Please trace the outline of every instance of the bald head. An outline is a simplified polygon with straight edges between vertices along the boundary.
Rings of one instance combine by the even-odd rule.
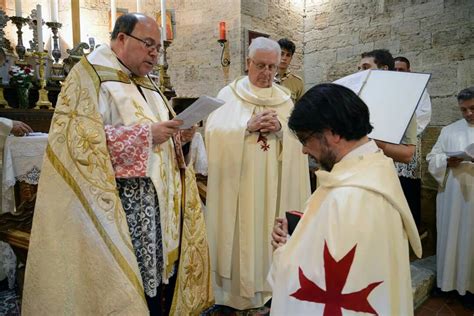
[[[148,16],[138,13],[129,13],[118,18],[115,24],[114,29],[111,35],[111,48],[123,64],[133,73],[139,76],[143,76],[149,73],[157,63],[158,53],[160,48],[161,34],[160,28],[154,19]]]

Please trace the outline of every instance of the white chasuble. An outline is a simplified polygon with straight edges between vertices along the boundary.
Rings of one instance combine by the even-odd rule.
[[[300,144],[288,129],[287,120],[293,107],[289,93],[275,85],[266,89],[260,89],[251,85],[246,76],[238,79],[220,91],[218,97],[227,103],[210,115],[206,124],[206,145],[208,152],[209,167],[206,221],[208,232],[215,289],[216,303],[234,307],[238,309],[246,309],[262,306],[271,294],[266,279],[272,256],[270,237],[275,217],[283,215],[288,210],[303,210],[305,201],[309,195],[309,173],[306,156],[302,154]],[[254,114],[268,109],[276,110],[282,129],[279,133],[263,134],[246,132],[247,122]]]
[[[439,184],[436,203],[437,207],[436,219],[437,223],[437,286],[444,291],[457,290],[462,296],[468,291],[474,294],[474,167],[474,162],[462,161],[459,166],[454,168],[447,168],[447,157],[446,153],[464,151],[467,146],[474,144],[474,125],[468,124],[465,119],[461,119],[443,128],[436,143],[427,157],[429,171]]]
[[[384,156],[381,151],[354,156],[343,160],[336,164],[331,172],[318,171],[317,175],[320,185],[308,201],[307,209],[287,243],[275,251],[271,271],[268,277],[273,289],[273,293],[271,315],[357,315],[361,312],[382,315],[413,315],[413,308],[408,243],[410,242],[416,254],[421,257],[421,244],[415,224],[402,191],[391,159]]]

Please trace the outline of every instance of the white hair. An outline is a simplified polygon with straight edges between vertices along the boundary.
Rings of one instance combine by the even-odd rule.
[[[254,57],[257,50],[276,53],[278,57],[278,61],[277,64],[281,63],[280,62],[281,56],[281,50],[280,45],[276,41],[263,37],[258,37],[254,39],[253,39],[248,49],[249,51],[249,57],[252,58]]]

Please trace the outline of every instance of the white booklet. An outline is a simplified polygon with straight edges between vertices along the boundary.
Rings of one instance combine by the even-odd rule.
[[[175,119],[183,120],[183,124],[179,129],[188,129],[206,118],[212,112],[221,106],[225,103],[225,101],[215,98],[208,96],[201,96],[193,103],[183,111],[176,116]]]
[[[400,72],[380,70],[366,70],[345,77],[335,81],[334,83],[342,85],[352,90],[365,102],[369,109],[370,113],[370,121],[374,128],[368,137],[391,143],[398,144],[400,143],[430,78],[430,74],[407,72]]]
[[[455,157],[463,159],[465,161],[472,161],[474,158],[474,143],[467,146],[464,151],[449,152],[445,152],[448,157]]]

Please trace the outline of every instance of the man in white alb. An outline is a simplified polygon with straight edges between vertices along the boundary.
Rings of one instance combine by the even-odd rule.
[[[309,178],[307,157],[301,153],[301,146],[288,129],[286,123],[293,105],[289,91],[272,82],[280,60],[280,47],[277,42],[266,38],[256,38],[249,47],[248,76],[238,78],[220,91],[217,97],[227,102],[210,115],[206,125],[206,145],[208,152],[208,188],[206,220],[214,281],[215,303],[232,307],[240,310],[260,307],[271,297],[271,289],[265,280],[271,261],[272,250],[269,242],[275,216],[281,216],[285,211],[293,209],[302,210],[309,193]]]
[[[470,300],[470,307],[473,308],[474,296],[474,173],[474,165],[473,160],[454,153],[465,151],[467,146],[471,146],[470,152],[473,156],[474,138],[474,87],[469,87],[459,93],[457,99],[463,118],[443,128],[437,141],[427,158],[429,171],[439,184],[438,194],[436,202],[437,206],[437,286],[443,291],[457,290],[467,304]]]

